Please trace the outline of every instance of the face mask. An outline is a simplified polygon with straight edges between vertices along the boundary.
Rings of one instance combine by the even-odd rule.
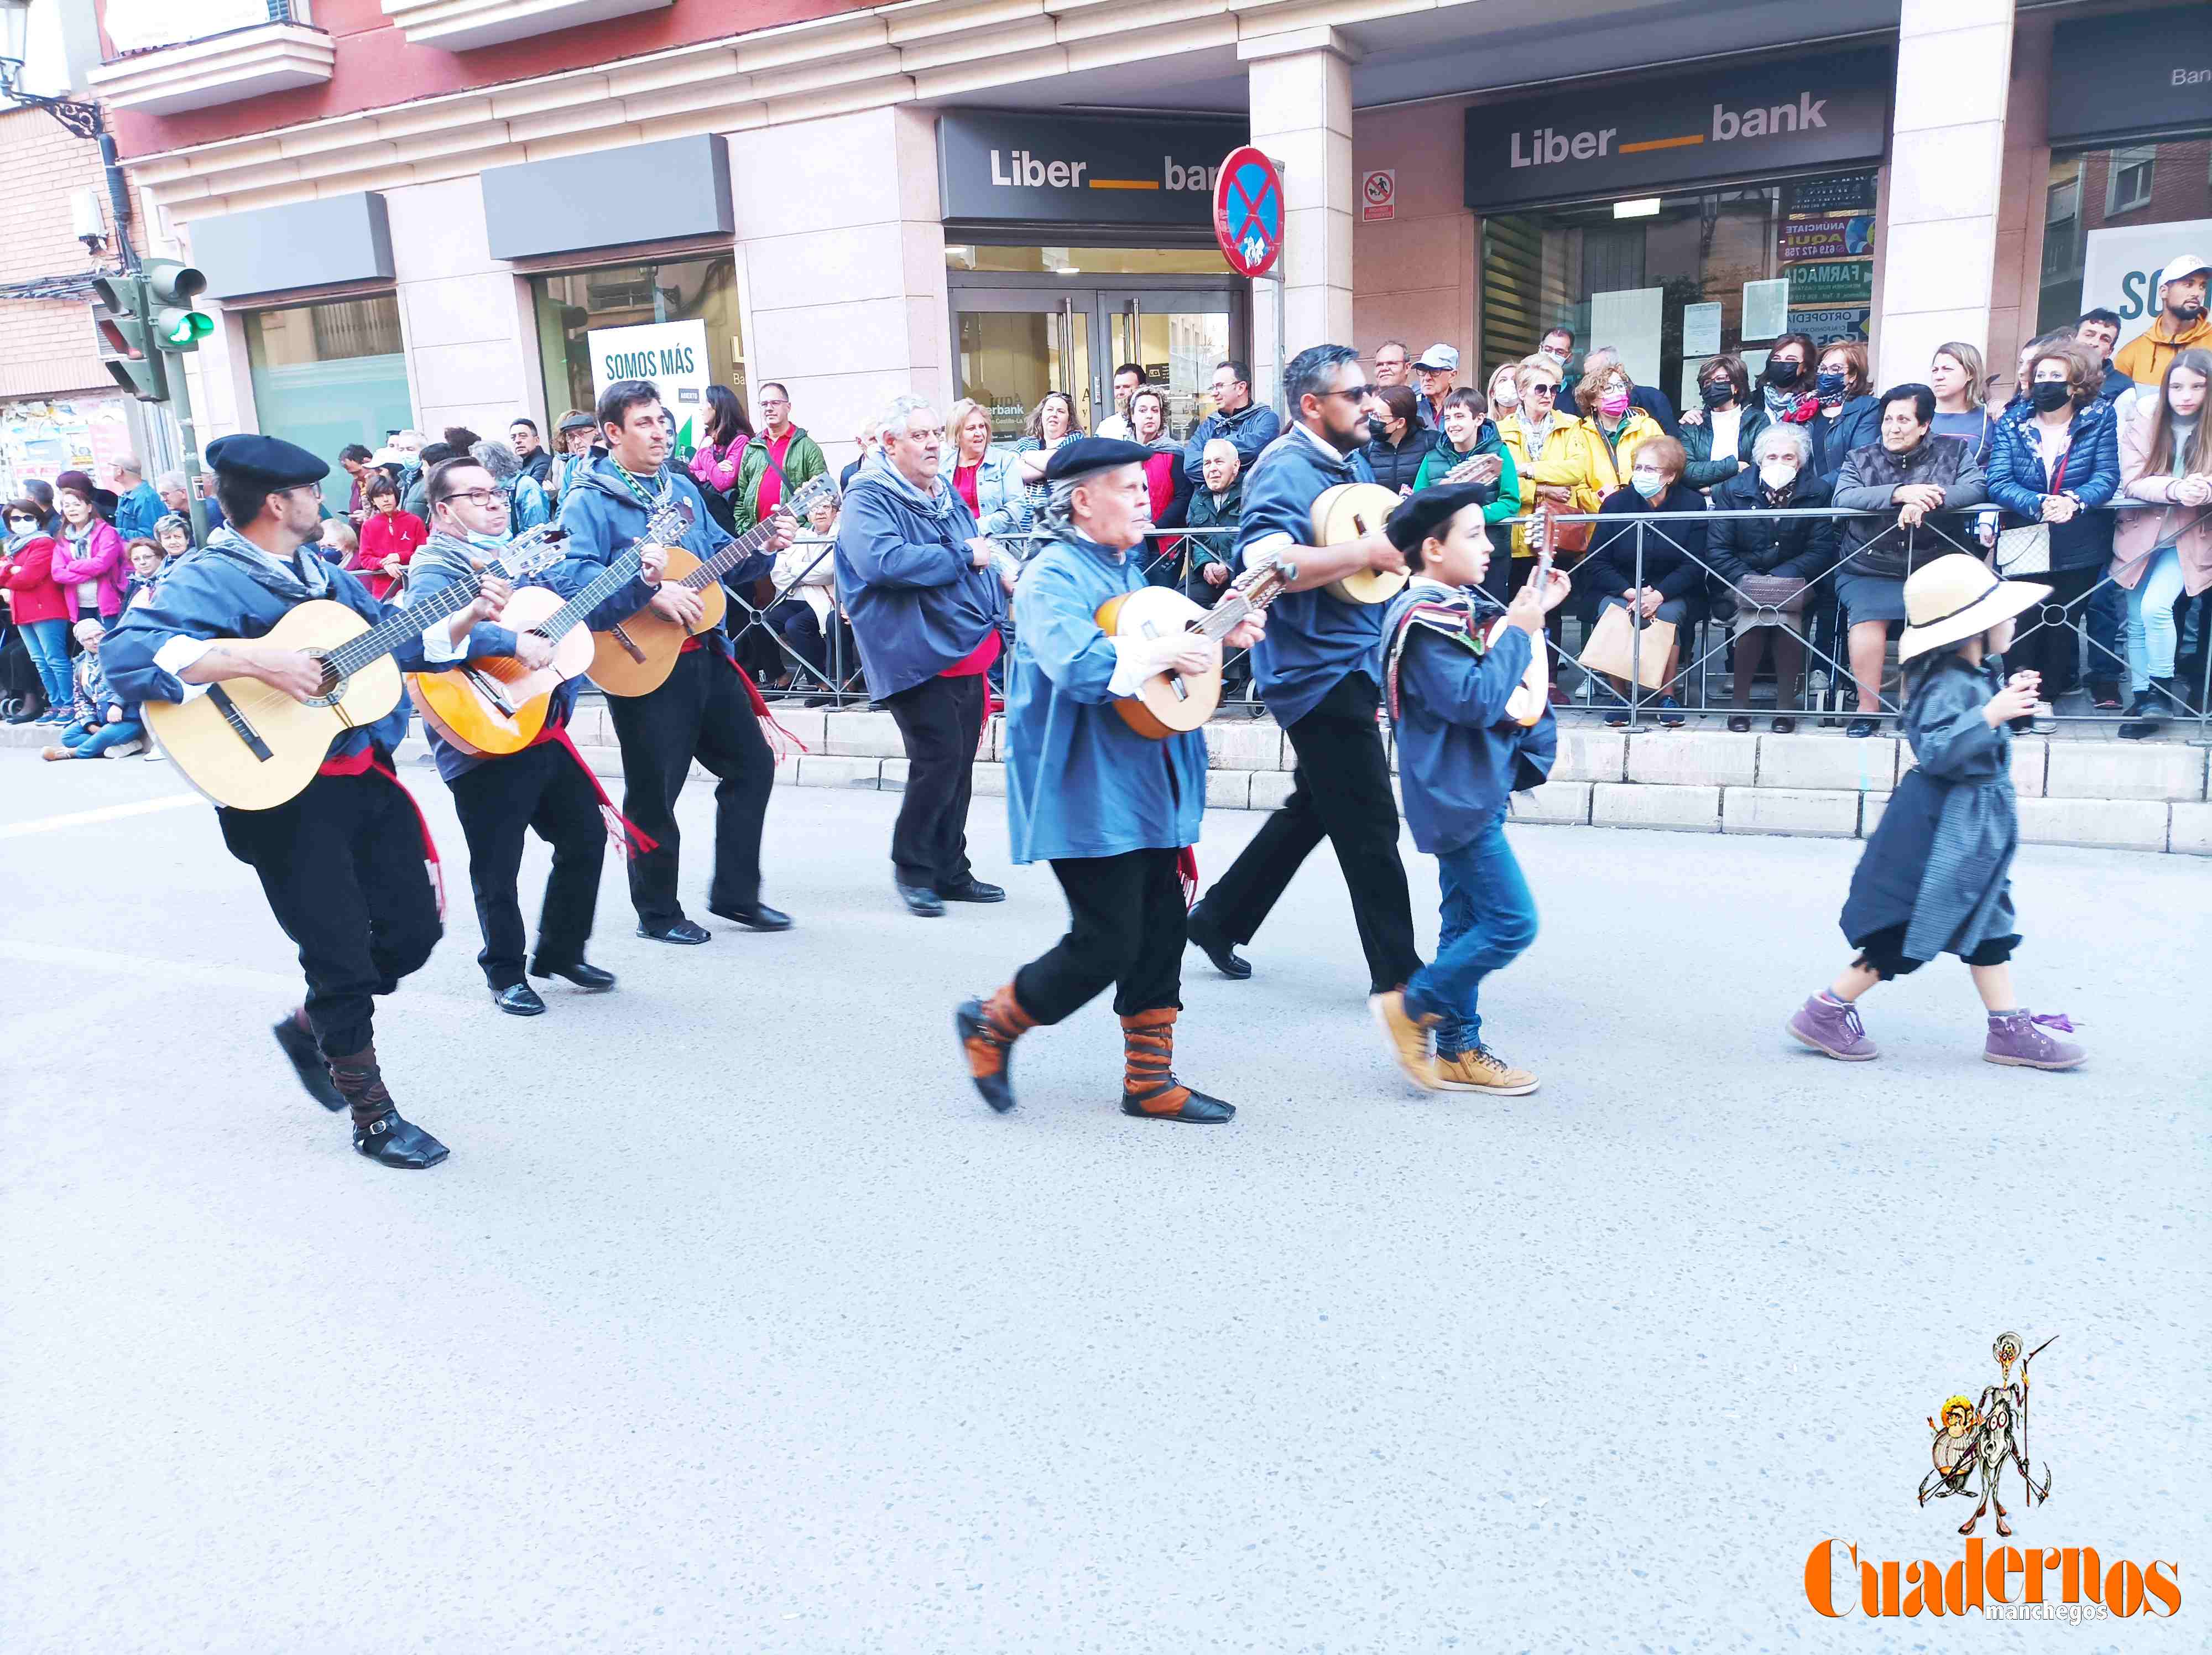
[[[1616,419],[1625,415],[1631,405],[1629,394],[1624,391],[1602,395],[1598,403],[1599,411],[1607,417]]]
[[[1765,371],[1765,377],[1768,383],[1778,389],[1785,389],[1796,384],[1802,377],[1802,369],[1800,364],[1787,359],[1769,361]]]
[[[1724,378],[1705,383],[1700,389],[1701,400],[1708,410],[1720,409],[1733,400],[1735,392],[1732,383]]]
[[[1839,397],[1845,389],[1847,376],[1843,371],[1822,371],[1816,374],[1815,381],[1816,392],[1822,399],[1828,399]]]
[[[2032,385],[2030,392],[2030,400],[2037,411],[2045,413],[2056,411],[2069,404],[2072,396],[2069,386],[2064,381],[2041,381]]]
[[[1661,473],[1637,469],[1632,474],[1632,484],[1637,492],[1647,500],[1656,499],[1665,491],[1665,479]]]
[[[1509,386],[1501,386],[1492,399],[1494,406],[1500,410],[1510,411],[1518,405],[1518,389]]]
[[[1769,460],[1759,465],[1759,475],[1761,482],[1771,491],[1780,493],[1791,485],[1798,473],[1796,464],[1778,460]]]
[[[504,536],[471,530],[466,535],[467,543],[476,548],[486,550],[496,550],[503,548],[507,543]]]

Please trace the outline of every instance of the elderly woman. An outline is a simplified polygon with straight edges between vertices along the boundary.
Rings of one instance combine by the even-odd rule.
[[[989,408],[978,399],[963,399],[953,405],[947,421],[945,455],[940,464],[940,474],[968,507],[985,536],[1004,536],[1019,533],[1026,526],[1026,504],[1013,453],[993,445]]]
[[[1054,390],[1045,394],[1031,410],[1024,426],[1025,435],[1016,444],[1018,473],[1024,490],[1024,513],[1020,527],[1027,534],[1049,499],[1050,491],[1043,475],[1052,453],[1075,434],[1077,424],[1073,403],[1066,393]]]
[[[1753,465],[1753,444],[1769,420],[1763,403],[1753,403],[1747,368],[1739,356],[1721,354],[1699,367],[1697,378],[1702,408],[1684,412],[1682,441],[1686,457],[1683,479],[1692,488],[1707,490],[1730,481]]]
[[[1709,525],[1710,589],[1717,605],[1732,602],[1735,611],[1731,731],[1747,732],[1752,725],[1747,709],[1754,674],[1771,642],[1777,687],[1775,733],[1795,730],[1797,687],[1805,660],[1802,618],[1813,586],[1836,562],[1836,529],[1832,519],[1723,515]],[[1787,423],[1764,426],[1752,443],[1753,470],[1713,490],[1711,498],[1716,511],[1771,512],[1826,506],[1830,488],[1812,469],[1813,445],[1805,427]]]
[[[1707,509],[1705,497],[1684,480],[1685,456],[1682,443],[1659,432],[1637,445],[1631,462],[1630,487],[1615,491],[1602,504],[1595,543],[1577,575],[1576,585],[1599,599],[1592,618],[1610,608],[1629,608],[1638,627],[1656,620],[1671,623],[1680,633],[1704,615],[1707,525],[1697,518]],[[1678,727],[1686,721],[1678,701],[1670,691],[1658,700],[1662,725]],[[1652,523],[1642,533],[1639,565],[1638,530],[1627,520],[1656,514],[1692,514],[1689,519]],[[1607,678],[1624,703],[1607,715],[1607,724],[1618,727],[1627,723],[1626,680]],[[1670,654],[1666,678],[1673,678],[1674,663]]]
[[[509,502],[509,533],[519,534],[547,523],[550,514],[543,491],[525,471],[520,457],[507,442],[486,439],[471,445],[470,455],[493,477]]]
[[[1363,450],[1377,484],[1405,496],[1414,490],[1422,465],[1436,446],[1436,432],[1422,422],[1420,400],[1413,391],[1404,386],[1386,386],[1374,392],[1374,400],[1384,411],[1380,421],[1370,421],[1376,433]]]
[[[1625,369],[1611,361],[1602,361],[1595,369],[1586,372],[1575,388],[1574,399],[1582,417],[1582,474],[1578,481],[1577,498],[1589,502],[1577,508],[1587,512],[1599,509],[1601,501],[1627,485],[1633,466],[1633,456],[1643,443],[1667,435],[1656,418],[1647,410],[1631,402],[1633,384]]]

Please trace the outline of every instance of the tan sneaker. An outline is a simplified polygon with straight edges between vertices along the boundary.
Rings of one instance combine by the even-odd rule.
[[[1530,1072],[1514,1067],[1486,1049],[1478,1048],[1448,1058],[1439,1057],[1435,1066],[1436,1083],[1443,1090],[1477,1092],[1502,1097],[1522,1096],[1538,1090],[1539,1080]]]
[[[1431,1031],[1438,1019],[1433,1017],[1418,1019],[1407,1014],[1402,989],[1370,996],[1370,1010],[1389,1042],[1394,1057],[1406,1075],[1425,1091],[1440,1089],[1431,1050]]]

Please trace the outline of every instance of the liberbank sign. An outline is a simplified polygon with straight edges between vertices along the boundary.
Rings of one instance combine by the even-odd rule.
[[[1879,160],[1885,149],[1894,73],[1892,52],[1878,48],[1686,74],[1661,80],[1585,87],[1472,106],[1465,112],[1465,200],[1480,212],[1656,191]]]
[[[964,110],[943,112],[938,123],[942,216],[951,222],[1211,229],[1214,180],[1223,158],[1247,140],[1243,120],[1217,121],[1079,117],[1027,112]]]

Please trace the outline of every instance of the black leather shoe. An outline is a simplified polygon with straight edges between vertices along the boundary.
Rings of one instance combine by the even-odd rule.
[[[640,937],[673,944],[688,945],[702,944],[711,940],[713,933],[687,919],[681,919],[664,927],[657,928],[641,923],[635,933]]]
[[[1124,1092],[1121,1108],[1124,1114],[1138,1119],[1208,1124],[1226,1123],[1236,1113],[1234,1105],[1193,1089],[1180,1111],[1165,1114],[1148,1112]]]
[[[1862,739],[1870,737],[1875,733],[1877,726],[1871,717],[1862,716],[1852,719],[1845,728],[1845,736],[1854,739]]]
[[[995,904],[1005,900],[1006,893],[1003,888],[975,879],[971,877],[957,885],[937,886],[935,893],[942,901],[973,904]]]
[[[793,922],[788,915],[764,904],[758,904],[749,909],[724,908],[709,905],[709,913],[757,932],[779,932],[791,929]]]
[[[1207,920],[1202,917],[1200,910],[1194,908],[1188,917],[1187,931],[1189,942],[1200,947],[1221,975],[1234,980],[1248,980],[1254,971],[1250,963],[1235,952],[1235,945]]]
[[[420,1170],[436,1165],[448,1157],[448,1148],[428,1134],[404,1120],[394,1108],[374,1122],[354,1127],[353,1143],[357,1153],[382,1165],[404,1170]]]
[[[302,1029],[289,1015],[274,1026],[273,1032],[281,1050],[292,1065],[301,1086],[315,1101],[333,1112],[347,1108],[345,1100],[336,1089],[312,1034]]]
[[[1726,727],[1729,731],[1734,733],[1747,733],[1750,731],[1752,721],[1748,715],[1736,714],[1728,717]]]
[[[557,977],[566,980],[584,992],[600,993],[615,989],[617,982],[617,975],[580,960],[567,965],[550,967],[534,962],[530,968],[530,975],[541,977]]]
[[[944,901],[937,892],[925,887],[915,886],[895,881],[895,889],[910,913],[918,917],[939,917],[945,914]]]
[[[532,1017],[543,1014],[546,1009],[544,1001],[526,983],[520,983],[494,992],[495,1006],[504,1013],[520,1017]]]

